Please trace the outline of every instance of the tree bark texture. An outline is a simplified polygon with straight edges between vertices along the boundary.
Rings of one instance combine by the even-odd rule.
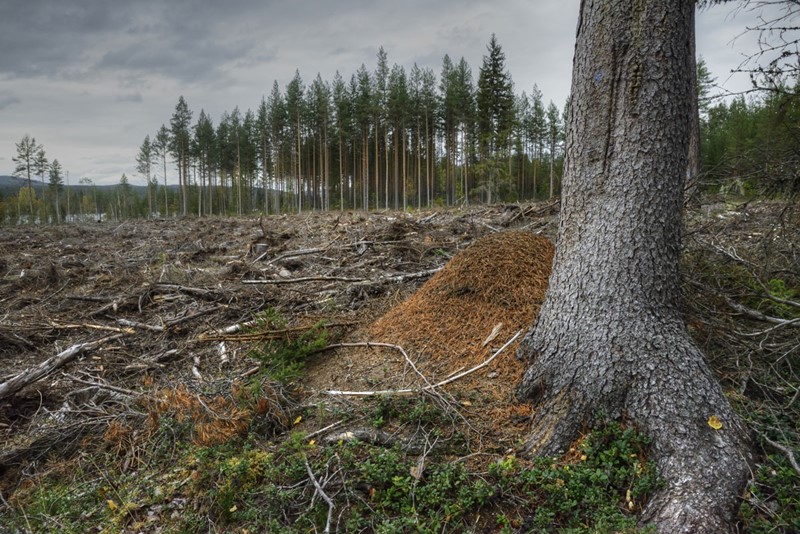
[[[694,0],[582,0],[577,33],[557,250],[548,295],[535,325],[521,345],[519,355],[531,363],[518,389],[518,397],[532,400],[537,405],[526,447],[531,454],[554,455],[564,451],[601,410],[606,416],[626,418],[653,439],[653,457],[666,484],[647,504],[640,520],[654,524],[660,532],[730,532],[741,491],[749,475],[750,441],[748,430],[734,411],[685,328],[678,306],[681,215],[688,149],[692,91]],[[707,422],[715,414],[724,425],[716,431]]]

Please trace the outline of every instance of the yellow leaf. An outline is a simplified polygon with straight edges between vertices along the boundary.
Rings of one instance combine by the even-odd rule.
[[[311,439],[308,444],[309,446],[313,447],[315,444],[316,443],[314,439]]]
[[[110,500],[110,498],[107,502],[108,508],[112,511],[116,510],[118,507],[114,500]]]
[[[472,403],[470,401],[466,400],[464,401],[462,401],[461,404],[466,407],[468,407],[472,406]]]
[[[722,422],[717,415],[713,415],[709,417],[708,422],[707,422],[709,426],[715,430],[720,430],[723,426]]]
[[[302,420],[302,416],[297,416],[293,423],[295,425],[299,424]]]
[[[231,513],[235,512],[238,508],[237,509],[237,505],[233,505],[229,510],[230,514]]]

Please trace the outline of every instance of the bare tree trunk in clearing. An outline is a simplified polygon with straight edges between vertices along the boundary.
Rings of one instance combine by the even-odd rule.
[[[679,264],[682,199],[687,160],[694,62],[691,58],[695,2],[691,0],[605,0],[582,0],[575,52],[558,243],[549,290],[537,321],[520,347],[519,356],[531,362],[517,391],[519,398],[532,400],[536,407],[525,449],[533,455],[554,455],[564,451],[601,409],[608,416],[625,417],[653,439],[653,457],[666,484],[645,507],[640,522],[654,524],[661,533],[730,532],[741,493],[749,475],[750,434],[728,401],[687,332],[679,310]],[[724,426],[717,431],[708,424],[710,416],[717,416]]]

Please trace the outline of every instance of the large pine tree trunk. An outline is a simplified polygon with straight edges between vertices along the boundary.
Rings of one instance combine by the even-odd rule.
[[[526,449],[532,454],[551,455],[564,451],[599,411],[614,417],[625,417],[654,439],[653,454],[666,485],[645,508],[641,521],[654,523],[661,532],[724,532],[730,530],[740,494],[749,472],[750,443],[747,429],[735,413],[686,330],[679,309],[679,265],[682,195],[686,169],[692,92],[690,75],[695,2],[691,0],[582,0],[575,55],[558,242],[549,291],[536,324],[520,347],[520,356],[531,361],[517,395],[533,400],[536,408]],[[707,424],[710,416],[717,416],[724,426],[717,431]]]

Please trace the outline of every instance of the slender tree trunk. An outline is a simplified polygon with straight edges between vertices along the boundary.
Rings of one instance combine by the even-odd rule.
[[[749,475],[750,437],[686,330],[679,309],[679,263],[682,197],[687,159],[691,97],[691,43],[695,4],[693,0],[582,1],[574,64],[558,244],[550,287],[536,324],[521,346],[519,355],[531,362],[517,393],[537,404],[526,449],[537,455],[551,455],[566,451],[584,425],[591,425],[597,412],[628,419],[653,439],[652,455],[666,484],[646,506],[641,519],[665,533],[730,533],[740,494]],[[707,424],[710,416],[718,416],[723,426],[718,431]]]
[[[169,217],[168,204],[168,194],[167,175],[166,154],[162,158],[163,163],[164,181],[164,190],[165,212],[165,217]]]
[[[389,153],[390,145],[388,141],[388,124],[384,124],[384,143],[383,143],[385,155],[384,160],[384,208],[388,211],[390,200],[390,172]]]
[[[555,159],[555,138],[551,138],[550,149],[550,158],[549,181],[549,194],[548,198],[551,199],[554,195],[554,185],[555,169],[554,165]]]
[[[302,175],[302,155],[301,136],[300,115],[298,111],[296,118],[296,128],[297,134],[296,138],[297,148],[296,163],[297,167],[296,169],[297,207],[298,212],[302,212],[303,206]]]
[[[351,202],[352,209],[357,209],[357,204],[359,169],[359,164],[357,158],[356,146],[357,144],[354,137],[352,145],[352,185],[350,188],[350,192],[352,197]]]
[[[324,197],[323,204],[326,211],[330,211],[330,148],[327,134],[328,132],[327,118],[323,125],[323,153]]]
[[[376,116],[375,125],[375,135],[374,144],[375,154],[374,163],[375,183],[376,209],[380,209],[380,201],[379,197],[380,191],[379,177],[380,161],[379,140],[380,124]]]
[[[405,212],[407,209],[407,158],[406,135],[406,131],[404,123],[401,129],[403,137],[402,140],[402,187],[403,209]]]
[[[399,166],[398,162],[399,152],[399,142],[397,132],[397,128],[396,125],[393,129],[392,141],[393,149],[393,171],[392,175],[393,191],[393,206],[396,211],[398,208],[398,180]]]
[[[340,211],[344,211],[344,196],[345,180],[343,166],[342,136],[339,132],[339,168],[340,190]]]
[[[416,165],[417,199],[417,209],[422,209],[421,182],[421,150],[420,127],[419,120],[417,120],[416,139]]]
[[[34,190],[32,186],[32,183],[30,169],[30,163],[28,163],[27,168],[28,193],[29,209],[29,213],[30,219],[29,224],[34,225],[33,204]]]
[[[317,162],[318,164],[317,153],[317,146],[315,137],[312,135],[310,144],[311,148],[310,161],[308,166],[311,179],[311,208],[314,212],[317,208],[317,200],[318,174]]]
[[[181,195],[182,204],[181,205],[181,215],[186,217],[187,213],[187,189],[186,185],[187,179],[187,169],[185,161],[186,156],[182,150],[179,154],[179,171]]]

